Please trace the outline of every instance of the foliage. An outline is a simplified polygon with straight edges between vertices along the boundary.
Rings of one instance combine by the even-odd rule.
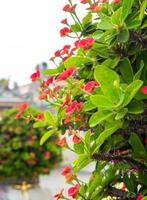
[[[33,81],[41,81],[40,92],[40,100],[46,100],[52,108],[56,108],[56,114],[54,115],[45,110],[45,119],[34,124],[34,127],[45,126],[50,130],[42,137],[41,145],[52,135],[57,132],[64,135],[59,144],[75,152],[79,156],[72,164],[72,169],[65,169],[66,173],[62,173],[68,182],[75,185],[68,190],[68,196],[76,199],[93,200],[100,200],[106,197],[129,200],[134,199],[143,199],[143,196],[147,195],[147,158],[147,124],[146,126],[147,106],[147,47],[147,21],[146,10],[147,0],[111,0],[111,3],[106,0],[97,1],[89,0],[82,0],[81,2],[87,9],[86,16],[81,20],[77,15],[77,4],[70,0],[68,4],[62,9],[71,16],[75,24],[70,25],[67,19],[62,20],[62,24],[67,25],[60,32],[61,37],[67,36],[73,38],[74,42],[73,46],[69,45],[65,45],[62,49],[56,51],[51,60],[58,67],[51,69],[44,70],[44,74],[50,78],[42,80],[36,71],[33,75]],[[92,173],[89,182],[85,183],[77,178],[77,174],[82,168],[86,167],[89,163],[95,163],[95,169]],[[62,191],[58,194],[54,196],[58,199],[67,199]],[[73,145],[67,142],[68,138],[72,138]],[[117,188],[122,182],[125,187]],[[58,66],[56,59],[61,61]],[[69,134],[65,134],[67,130]]]
[[[26,127],[26,122],[24,119],[16,120],[15,117],[17,110],[15,109],[11,109],[7,111],[6,110],[0,122],[0,178],[10,179],[14,178],[15,179],[20,178],[18,179],[25,178],[31,178],[39,175],[40,174],[48,174],[56,165],[60,161],[62,157],[61,155],[61,151],[60,147],[56,146],[54,143],[58,138],[56,134],[50,138],[46,144],[41,148],[39,141],[44,132],[43,128],[33,129],[33,124],[31,121]],[[32,108],[28,108],[23,115],[27,115],[28,111],[35,115],[38,114],[38,110]]]

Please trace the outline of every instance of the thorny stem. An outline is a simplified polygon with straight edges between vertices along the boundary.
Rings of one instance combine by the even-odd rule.
[[[137,169],[142,170],[145,172],[147,172],[147,168],[144,164],[139,162],[128,156],[125,156],[113,154],[104,154],[98,153],[100,154],[94,154],[93,157],[95,159],[98,161],[102,160],[105,161],[112,162],[110,161],[117,162],[121,162],[128,163],[134,167],[136,168],[137,166]]]

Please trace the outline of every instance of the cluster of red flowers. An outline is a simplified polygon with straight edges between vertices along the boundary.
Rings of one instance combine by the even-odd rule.
[[[33,82],[34,82],[40,78],[40,72],[37,68],[36,72],[31,75],[30,78],[32,81]]]
[[[91,81],[87,83],[86,83],[83,88],[84,90],[90,93],[92,93],[94,89],[100,87],[100,83],[96,81]]]
[[[24,111],[27,107],[27,103],[22,103],[19,107],[18,114],[17,112],[16,119],[20,119],[21,118]]]
[[[72,170],[70,166],[66,166],[62,172],[61,171],[61,175],[65,177],[66,181],[70,181],[75,180],[76,177],[74,173],[72,173]],[[68,196],[74,198],[74,200],[77,196],[79,192],[80,186],[79,182],[78,184],[77,184],[72,187],[68,189]],[[55,195],[54,194],[54,198],[56,198],[58,200],[62,197],[63,197],[63,193],[64,189],[62,189],[61,192]]]
[[[84,48],[82,49],[87,50],[91,49],[95,41],[95,39],[93,38],[84,38],[86,39],[77,40],[75,43],[75,47],[78,48]]]

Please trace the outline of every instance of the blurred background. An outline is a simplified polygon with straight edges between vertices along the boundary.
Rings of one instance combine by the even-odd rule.
[[[60,22],[63,19],[67,17],[64,12],[61,12],[64,5],[68,2],[65,0],[0,0],[0,25],[2,30],[0,31],[0,118],[2,123],[0,124],[0,200],[22,200],[27,199],[27,200],[38,200],[44,198],[44,200],[49,199],[50,200],[52,199],[53,194],[58,193],[66,185],[63,177],[60,176],[63,167],[71,163],[72,160],[74,160],[75,157],[76,156],[67,151],[63,152],[63,158],[62,158],[61,152],[50,146],[46,147],[46,152],[45,151],[46,161],[38,161],[40,165],[40,162],[44,162],[42,163],[41,169],[38,168],[36,170],[43,170],[42,174],[38,171],[39,176],[36,177],[39,179],[38,183],[36,187],[30,187],[29,184],[27,186],[25,184],[26,190],[23,190],[21,180],[19,180],[21,168],[20,164],[18,164],[18,161],[23,160],[23,163],[27,162],[26,168],[30,167],[30,172],[34,166],[32,161],[30,161],[30,158],[32,156],[31,160],[35,160],[38,153],[39,146],[35,142],[31,143],[32,146],[24,149],[21,146],[25,146],[22,144],[27,143],[27,135],[24,141],[24,133],[23,134],[22,127],[25,126],[20,123],[15,125],[15,122],[11,120],[14,113],[17,111],[14,109],[24,102],[27,102],[38,109],[42,110],[45,105],[38,100],[38,93],[37,92],[38,85],[33,83],[32,85],[31,80],[29,78],[31,74],[33,73],[37,65],[41,70],[54,67],[48,58],[52,57],[55,51],[62,48],[63,45],[70,43],[69,39],[62,39],[60,37],[59,31],[63,27]],[[15,184],[16,187],[11,187],[11,184],[6,181],[8,179],[13,175],[12,165],[17,165],[18,171],[16,172],[17,176],[17,183]],[[47,162],[52,162],[50,159],[50,153],[46,153],[46,152],[51,152],[51,155],[57,156],[57,162],[53,162],[53,165],[49,171],[43,169],[44,163],[47,165]],[[79,176],[82,176],[83,180],[87,180],[90,168],[83,171]],[[29,127],[29,132],[31,132],[32,127]],[[4,164],[7,164],[7,169]],[[5,169],[5,174],[3,170]],[[24,176],[27,175],[24,173]],[[33,174],[31,178],[33,178]]]

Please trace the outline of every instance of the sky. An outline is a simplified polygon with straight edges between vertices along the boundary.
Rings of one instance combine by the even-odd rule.
[[[48,62],[50,58],[56,50],[62,48],[63,44],[66,44],[67,41],[61,38],[60,39],[59,31],[61,27],[60,21],[66,17],[66,13],[62,11],[63,6],[68,2],[65,0],[0,0],[0,78],[10,78],[11,82],[17,81],[21,85],[25,84],[30,82],[29,77],[34,71],[35,66],[40,63],[44,62]],[[48,67],[52,68],[52,63]]]

